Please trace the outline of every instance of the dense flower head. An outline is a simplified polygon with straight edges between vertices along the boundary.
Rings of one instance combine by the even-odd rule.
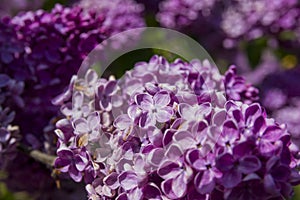
[[[257,93],[246,92],[250,86],[242,78],[237,76],[233,65],[224,77],[206,60],[202,62],[195,60],[188,63],[178,59],[171,63],[161,56],[154,56],[147,62],[139,62],[119,80],[100,78],[94,70],[88,70],[83,78],[73,77],[69,89],[56,99],[55,103],[61,105],[61,111],[67,117],[57,122],[58,150],[55,165],[58,170],[69,174],[74,181],[85,181],[89,199],[173,199],[251,199],[291,197],[293,193],[292,186],[300,181],[298,171],[296,171],[297,161],[291,149],[290,135],[285,127],[268,118],[264,109],[257,103],[251,102],[257,98]]]
[[[96,0],[81,0],[79,4],[80,7],[87,11],[93,11],[99,14],[103,13],[106,17],[106,20],[103,26],[108,29],[114,33],[118,33],[127,30],[131,28],[144,27],[145,25],[144,21],[141,17],[141,14],[144,8],[142,4],[138,4],[132,0],[111,0],[113,1],[105,0],[100,2]]]
[[[162,1],[160,5],[160,11],[157,16],[158,20],[162,25],[166,27],[180,29],[188,26],[198,19],[203,18],[202,20],[204,21],[206,17],[210,15],[210,11],[213,7],[214,6],[216,1],[214,0],[208,0],[200,1],[194,0],[190,1],[186,0],[165,0],[167,1]]]
[[[40,191],[55,187],[55,182],[50,175],[52,171],[30,158],[22,158],[25,154],[19,153],[16,158],[11,153],[19,146],[19,142],[30,149],[37,149],[49,154],[55,154],[56,140],[54,132],[55,124],[59,117],[59,107],[52,105],[51,100],[60,93],[68,86],[70,78],[79,68],[83,60],[94,47],[117,32],[140,26],[140,24],[136,24],[129,18],[122,20],[121,13],[118,17],[120,28],[112,20],[111,15],[107,16],[114,7],[107,7],[107,13],[86,12],[80,6],[66,7],[58,4],[49,11],[42,10],[23,12],[11,18],[7,17],[0,20],[0,125],[1,138],[0,145],[1,169],[5,162],[7,177],[4,181],[14,190]],[[24,179],[29,173],[43,174],[40,180],[43,184],[34,181],[35,177],[29,180],[28,184]],[[136,15],[136,20],[143,21],[141,17]],[[13,162],[6,162],[8,158],[14,159]],[[27,165],[25,170],[22,163]]]
[[[299,19],[300,11],[299,2],[296,0],[280,0],[270,2],[266,0],[257,0],[251,1],[247,0],[211,1],[165,0],[160,3],[160,8],[157,14],[157,19],[162,26],[188,32],[197,33],[196,37],[200,39],[206,36],[206,34],[198,34],[205,30],[209,30],[215,34],[219,34],[220,39],[224,39],[223,43],[224,47],[229,48],[235,46],[238,38],[249,41],[264,36],[277,35],[283,31],[294,31],[294,37],[299,40]]]
[[[0,56],[0,72],[8,75],[18,81],[23,81],[26,92],[22,94],[22,98],[26,105],[16,116],[16,122],[22,130],[23,134],[29,135],[26,139],[29,144],[37,149],[43,146],[42,140],[44,140],[43,132],[51,132],[51,124],[50,120],[54,121],[58,111],[58,107],[51,105],[51,99],[58,95],[68,84],[69,80],[73,74],[77,72],[83,60],[94,47],[110,36],[119,32],[132,28],[142,26],[143,20],[139,15],[139,9],[134,13],[130,14],[132,10],[125,15],[123,14],[127,9],[120,10],[109,3],[105,8],[105,12],[101,12],[91,11],[87,12],[79,6],[67,7],[58,4],[50,11],[38,10],[21,13],[11,19],[5,18],[1,21],[0,40],[1,47]],[[28,121],[23,119],[30,119],[36,126],[28,126]],[[51,134],[45,136],[51,139]],[[131,20],[135,17],[135,21]]]
[[[224,31],[230,38],[234,38],[243,37],[249,39],[254,39],[267,34],[271,33],[275,34],[283,30],[295,30],[299,24],[298,17],[300,13],[299,6],[297,0],[282,0],[271,2],[263,0],[248,1],[248,0],[237,1],[233,0],[228,8],[223,14],[223,19],[221,23],[221,26]]]
[[[0,170],[6,167],[8,161],[14,159],[16,152],[16,147],[20,139],[19,130],[18,126],[14,126],[13,123],[15,117],[15,113],[14,108],[18,107],[20,108],[24,106],[24,103],[20,96],[23,91],[23,86],[24,86],[22,82],[18,82],[12,79],[8,76],[4,74],[0,74],[0,159]]]

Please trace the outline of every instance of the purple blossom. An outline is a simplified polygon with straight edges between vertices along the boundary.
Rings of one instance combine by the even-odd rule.
[[[78,150],[76,149],[72,150],[67,148],[60,148],[62,149],[58,149],[57,153],[58,157],[55,161],[55,166],[62,172],[68,172],[70,176],[74,181],[79,182],[82,180],[82,172],[86,169],[89,159],[88,154],[82,150]]]
[[[207,60],[202,62],[195,60],[188,63],[178,60],[170,63],[162,57],[155,56],[148,62],[138,63],[118,81],[97,78],[95,91],[88,87],[74,87],[71,93],[76,97],[79,91],[83,93],[83,102],[92,105],[95,99],[103,105],[90,106],[87,114],[77,118],[77,112],[73,110],[64,121],[57,123],[60,149],[69,148],[74,150],[68,154],[67,164],[62,166],[62,172],[70,172],[63,169],[72,166],[72,177],[79,181],[84,177],[87,184],[86,188],[90,199],[143,199],[147,198],[160,199],[204,199],[257,198],[262,197],[266,199],[283,197],[288,198],[292,195],[290,188],[298,182],[300,176],[296,169],[297,163],[297,150],[293,149],[288,131],[284,125],[280,125],[272,119],[267,118],[266,111],[257,103],[253,103],[257,98],[257,89],[246,83],[243,78],[236,75],[235,68],[231,67],[223,77]],[[75,159],[82,151],[87,161],[79,160],[78,167]],[[76,78],[74,85],[80,86],[87,78]],[[261,192],[255,193],[258,183],[260,183]],[[275,174],[281,170],[285,171],[280,177]],[[82,105],[73,98],[73,104]],[[105,87],[114,88],[105,92]],[[71,102],[65,101],[62,106]],[[114,87],[107,87],[110,83]],[[105,120],[104,115],[109,116]],[[63,155],[60,159],[65,159]]]
[[[152,126],[156,124],[156,122],[162,123],[166,122],[170,120],[173,114],[173,110],[172,107],[168,106],[171,100],[170,95],[165,91],[160,91],[153,96],[146,94],[140,94],[135,96],[135,102],[139,107],[142,111],[143,113],[140,118],[139,122],[141,127],[147,127],[151,125],[153,125]]]

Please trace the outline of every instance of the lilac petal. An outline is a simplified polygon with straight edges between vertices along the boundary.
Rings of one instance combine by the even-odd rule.
[[[119,175],[118,179],[120,184],[123,189],[127,191],[132,189],[138,186],[138,178],[136,174],[132,172],[123,172],[123,173]]]
[[[222,181],[223,186],[226,188],[232,188],[238,185],[242,180],[242,174],[238,171],[233,168],[229,171],[223,174]]]
[[[169,180],[166,180],[161,183],[161,187],[163,192],[168,198],[173,199],[178,199],[176,195],[174,193],[172,189],[172,179],[167,179]]]
[[[259,132],[265,125],[266,124],[265,119],[263,116],[261,116],[257,118],[254,123],[253,132],[255,134],[259,134]]]
[[[184,180],[183,174],[180,175],[173,179],[172,184],[172,193],[177,197],[175,198],[180,198],[184,196],[186,193],[187,189],[187,185]]]
[[[175,177],[180,174],[180,168],[179,164],[171,161],[167,161],[161,165],[157,171],[158,175],[163,178],[166,179],[172,178]]]
[[[169,145],[172,140],[174,133],[175,135],[176,130],[172,129],[169,129],[165,131],[163,138],[163,146],[166,147]]]
[[[80,182],[82,180],[82,176],[81,172],[80,172],[76,169],[74,165],[70,165],[69,170],[69,174],[72,179],[76,182]]]
[[[81,92],[76,91],[74,94],[72,100],[74,109],[75,108],[79,108],[83,105],[83,101],[84,97],[83,93]]]
[[[153,183],[148,183],[147,185],[143,187],[143,198],[146,199],[162,199],[160,198],[161,196],[161,192],[159,187]]]
[[[225,110],[220,110],[222,111],[217,112],[214,114],[212,120],[214,125],[215,124],[217,126],[221,126],[224,122],[226,118],[227,113],[226,112]]]
[[[185,157],[186,159],[188,164],[191,165],[195,162],[196,162],[196,160],[200,158],[200,150],[198,149],[192,149],[188,151],[187,152]]]
[[[204,103],[202,104],[197,107],[195,108],[197,108],[195,113],[195,117],[200,119],[204,116],[208,116],[211,112],[212,109],[210,103]]]
[[[104,90],[106,91],[104,92],[107,96],[111,96],[114,95],[115,91],[116,91],[116,87],[117,83],[116,81],[109,81],[106,85]]]
[[[119,116],[115,119],[114,124],[114,126],[119,129],[122,130],[124,130],[128,128],[132,125],[132,121],[131,120],[127,114],[124,114]]]
[[[165,155],[164,154],[164,150],[161,148],[156,148],[154,149],[149,153],[148,158],[148,162],[152,165],[158,167],[156,166],[160,166],[159,165],[163,159]]]
[[[85,80],[86,80],[88,84],[95,84],[97,81],[98,77],[97,73],[93,70],[89,69],[86,74],[85,76]]]
[[[156,120],[153,114],[149,113],[143,113],[140,117],[139,124],[141,127],[145,127],[146,128],[150,126],[155,126],[156,122]]]
[[[234,161],[235,161],[232,155],[227,153],[223,155],[217,159],[216,164],[217,167],[220,171],[225,172],[231,170],[234,166]]]
[[[101,98],[100,101],[100,106],[102,110],[109,111],[112,109],[112,105],[111,100],[112,102],[111,98],[105,97],[106,98]]]
[[[88,124],[89,123],[85,120],[87,119],[82,118],[78,118],[80,119],[77,119],[73,122],[74,124],[75,129],[76,133],[82,134],[87,133],[90,131]]]
[[[191,106],[188,104],[184,103],[180,103],[178,106],[178,111],[180,116],[185,119],[189,119],[192,116],[194,116],[194,114],[192,106]]]
[[[280,138],[284,136],[283,130],[279,127],[275,126],[268,126],[263,135],[263,139],[266,140],[271,141],[269,142],[274,142],[280,140]]]
[[[87,158],[83,157],[84,156],[75,155],[74,159],[75,161],[75,166],[77,170],[81,172],[82,170],[83,172],[86,167],[88,162]]]
[[[233,148],[233,154],[236,158],[239,157],[243,157],[245,155],[250,153],[251,151],[252,153],[253,147],[253,143],[249,142],[245,141],[247,142],[243,142],[237,145]]]
[[[119,186],[118,178],[118,174],[115,172],[114,172],[110,174],[103,179],[103,182],[109,187],[114,190],[115,188],[116,190]]]
[[[276,155],[276,151],[281,147],[279,147],[266,140],[261,140],[258,146],[260,153],[265,156],[272,157],[270,156],[274,156]]]
[[[58,157],[65,158],[69,158],[69,159],[73,157],[74,155],[72,150],[65,148],[60,148],[62,149],[58,149],[57,153]]]
[[[232,143],[237,140],[239,136],[239,132],[237,128],[237,127],[233,121],[229,120],[225,122],[223,126],[222,136]]]
[[[239,110],[233,110],[232,113],[233,117],[237,123],[238,123],[242,121],[243,121],[243,116],[241,111]]]
[[[176,133],[175,133],[173,137],[173,141],[180,146],[182,150],[185,150],[189,148],[194,147],[196,146],[196,142],[192,135],[192,134],[187,131],[180,131]]]
[[[245,114],[245,120],[247,124],[251,124],[249,123],[254,122],[253,120],[260,115],[260,110],[261,112],[259,104],[255,104],[257,103],[251,105],[246,109]]]
[[[183,152],[179,145],[175,144],[171,144],[165,153],[166,157],[167,157],[171,160],[176,160],[182,156],[183,154]]]
[[[153,101],[152,97],[148,94],[139,94],[135,96],[135,100],[136,104],[140,106],[142,109],[147,111],[151,109],[153,106]]]
[[[207,163],[205,159],[201,158],[198,159],[194,162],[192,166],[197,170],[202,171],[202,170],[206,170],[206,165]]]
[[[170,107],[164,107],[157,111],[156,116],[156,120],[161,123],[162,123],[166,122],[170,120],[173,114],[173,109]]]
[[[56,158],[54,165],[55,167],[59,169],[59,171],[64,172],[68,172],[70,164],[71,164],[71,160],[69,159],[62,158],[58,157],[59,158]]]
[[[270,174],[266,174],[268,175],[265,175],[264,180],[264,188],[268,193],[273,194],[278,194],[280,193],[280,189],[278,188],[277,187],[275,182],[273,178]]]
[[[135,119],[141,115],[141,111],[138,106],[134,105],[132,105],[128,108],[127,112],[129,117],[134,120]]]
[[[153,99],[154,103],[155,104],[157,108],[161,108],[165,107],[170,103],[171,99],[169,93],[165,91],[162,91],[154,95]]]
[[[254,172],[260,169],[261,167],[261,163],[259,159],[255,156],[247,156],[243,157],[243,158],[239,160],[239,164],[238,168],[241,172],[245,174],[249,174]]]
[[[94,112],[90,114],[89,115],[87,119],[89,128],[93,130],[94,129],[100,125],[100,117],[98,113],[99,112]]]
[[[143,195],[142,190],[141,188],[137,187],[132,190],[128,192],[128,198],[131,199],[141,199]]]
[[[214,190],[215,186],[214,175],[212,171],[211,170],[207,170],[202,173],[199,172],[195,177],[194,182],[196,188],[199,193],[204,194],[210,193]]]
[[[129,200],[126,193],[123,193],[119,194],[119,196],[115,199],[118,200]]]

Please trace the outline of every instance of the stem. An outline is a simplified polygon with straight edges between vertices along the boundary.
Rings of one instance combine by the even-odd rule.
[[[56,158],[55,156],[51,155],[49,155],[38,150],[33,150],[31,151],[30,151],[29,155],[36,160],[42,163],[52,167],[54,165],[54,161]]]
[[[46,166],[53,167],[54,165],[54,161],[56,158],[55,156],[47,154],[38,150],[31,149],[27,146],[21,144],[17,147],[23,152],[24,152],[31,157],[36,160],[42,163],[48,165]]]

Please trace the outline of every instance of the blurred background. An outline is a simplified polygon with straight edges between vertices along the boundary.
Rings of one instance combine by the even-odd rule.
[[[300,52],[300,3],[296,0],[265,1],[261,0],[250,1],[244,0],[219,1],[215,0],[208,1],[154,0],[131,0],[135,4],[140,5],[141,10],[133,9],[140,16],[142,26],[153,26],[171,28],[182,32],[190,36],[204,46],[214,60],[222,73],[232,64],[237,65],[238,73],[245,76],[246,80],[260,89],[260,101],[270,115],[275,118],[281,123],[287,123],[295,141],[300,141],[300,70],[299,66]],[[34,159],[23,159],[26,153],[17,155],[19,166],[11,166],[9,171],[3,170],[0,175],[0,199],[7,200],[58,199],[86,199],[86,193],[82,184],[76,184],[64,177],[57,178],[57,174],[50,167],[38,162]],[[79,6],[88,11],[92,11],[100,15],[117,5],[110,5],[108,0],[16,0],[0,0],[0,15],[4,21],[9,17],[15,19],[16,23],[20,23],[18,16],[29,11],[26,16],[30,19],[33,10],[39,17],[38,10],[42,9],[49,13],[58,3],[66,7]],[[136,62],[149,60],[153,54],[160,54],[172,61],[178,57],[168,52],[155,49],[146,49],[127,53],[118,59],[107,69],[106,76],[113,74],[117,77],[121,77],[125,71],[133,67]],[[47,133],[54,130],[50,126],[42,130],[47,135],[40,138],[28,133],[29,148],[38,149],[51,155],[55,152],[55,139]],[[117,20],[128,14],[127,20],[114,21],[104,30],[112,34],[130,27],[135,23],[128,6],[122,9],[118,8],[119,13],[113,15]],[[12,46],[4,46],[0,47],[1,61],[4,67],[9,66],[19,66],[19,64],[7,65],[10,61],[6,55],[12,51],[18,51],[15,42]],[[300,185],[296,190],[294,200],[300,199]],[[1,32],[0,37],[0,46],[7,40]],[[62,92],[70,80],[66,80],[64,85],[56,95]],[[52,119],[52,126],[57,119],[46,116],[47,120]],[[54,15],[60,17],[60,11],[54,11],[58,13]],[[54,40],[48,43],[60,43]],[[48,78],[44,73],[40,76]],[[25,101],[30,98],[25,96]],[[32,102],[39,101],[35,98]],[[22,23],[27,24],[26,19]],[[45,49],[51,49],[48,45]],[[119,28],[120,24],[125,27]],[[37,33],[36,37],[41,37]],[[31,42],[27,41],[26,45]],[[37,48],[37,52],[41,50]]]

